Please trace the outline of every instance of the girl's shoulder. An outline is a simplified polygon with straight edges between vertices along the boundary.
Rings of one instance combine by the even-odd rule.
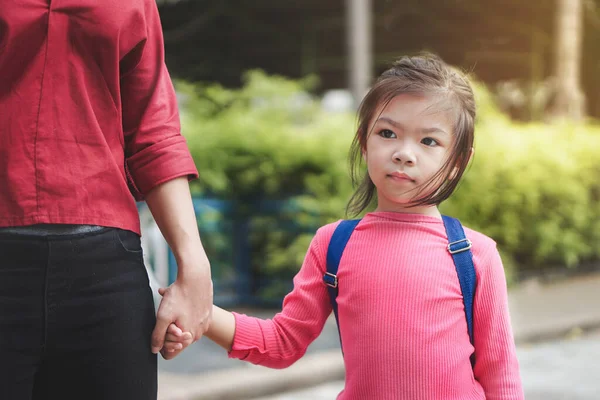
[[[463,226],[465,233],[466,237],[472,242],[474,247],[478,247],[489,250],[496,248],[496,241],[490,237],[480,232],[465,226]]]
[[[317,242],[319,245],[323,245],[327,246],[335,230],[338,226],[343,220],[341,219],[336,221],[322,226],[318,228],[315,234],[313,241]]]
[[[316,247],[320,249],[327,249],[332,238],[334,233],[339,225],[346,220],[342,219],[338,220],[322,226],[318,228],[312,240],[311,245],[312,247]],[[361,220],[356,220],[360,223],[353,227],[361,230],[363,228],[360,224]]]
[[[464,226],[466,236],[472,243],[471,251],[473,255],[473,259],[478,276],[482,274],[489,274],[498,269],[502,269],[503,267],[500,255],[497,246],[496,241],[490,237],[482,233]]]
[[[325,269],[326,257],[330,241],[335,230],[342,220],[336,221],[322,226],[317,229],[310,242],[308,253],[312,253],[316,258],[320,262],[318,262],[323,270]]]

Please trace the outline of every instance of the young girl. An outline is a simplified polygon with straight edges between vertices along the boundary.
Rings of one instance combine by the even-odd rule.
[[[376,210],[366,214],[355,228],[343,253],[337,274],[337,313],[346,370],[345,388],[337,399],[396,399],[413,400],[524,399],[509,317],[504,270],[494,241],[480,233],[465,228],[476,272],[476,288],[473,300],[473,345],[471,344],[461,288],[438,205],[452,194],[468,164],[473,151],[475,104],[472,90],[467,79],[434,56],[403,57],[382,74],[365,98],[359,110],[359,125],[352,148],[354,177],[363,159],[368,172],[348,205],[349,211],[358,215],[376,199]],[[271,320],[263,320],[215,308],[207,336],[227,350],[230,357],[273,368],[285,368],[298,360],[321,331],[333,308],[325,280],[328,246],[339,221],[320,228],[313,239],[301,269],[295,278],[293,291],[285,297],[282,311]],[[167,348],[181,349],[187,337],[175,326],[170,326]]]

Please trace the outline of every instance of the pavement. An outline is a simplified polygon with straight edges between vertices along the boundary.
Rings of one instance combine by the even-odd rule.
[[[597,379],[600,375],[600,328],[584,332],[573,332],[565,337],[529,344],[521,344],[516,347],[525,398],[529,400],[599,400],[600,384]],[[256,400],[334,400],[344,388],[344,380],[325,383],[295,391],[288,391],[271,396],[261,397]]]
[[[321,335],[311,346],[304,357],[287,369],[275,370],[257,366],[237,360],[229,360],[224,350],[207,345],[208,339],[196,343],[196,349],[188,349],[174,360],[159,363],[159,400],[237,400],[257,398],[342,380],[344,376],[344,368],[334,319],[330,318]],[[509,304],[515,341],[520,345],[564,337],[600,327],[600,274],[596,273],[545,284],[535,280],[522,283],[509,291]],[[276,313],[263,311],[257,314],[264,318]]]

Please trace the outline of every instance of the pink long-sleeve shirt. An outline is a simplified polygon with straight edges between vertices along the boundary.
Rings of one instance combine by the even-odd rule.
[[[345,388],[338,396],[339,400],[391,399],[398,400],[473,400],[488,399],[519,400],[524,398],[508,310],[506,282],[502,264],[494,240],[465,227],[465,234],[473,242],[472,252],[478,280],[474,302],[474,348],[469,339],[461,291],[453,260],[447,249],[447,236],[441,219],[424,215],[383,212],[374,212],[366,215],[356,228],[343,254],[338,271],[339,293],[337,299],[346,374]],[[312,241],[301,269],[294,279],[294,290],[284,298],[283,311],[270,320],[263,320],[235,313],[236,329],[230,357],[273,368],[283,368],[292,364],[304,354],[308,346],[320,333],[332,309],[323,277],[326,270],[326,251],[337,222],[320,228]],[[476,362],[473,369],[469,359],[475,350]]]

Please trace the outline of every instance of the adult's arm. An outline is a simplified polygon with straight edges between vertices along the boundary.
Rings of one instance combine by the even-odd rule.
[[[162,299],[157,312],[157,322],[152,335],[152,351],[156,353],[163,349],[165,335],[170,324],[174,323],[184,331],[191,333],[194,340],[198,340],[208,328],[212,311],[213,293],[210,265],[202,245],[192,204],[187,178],[181,177],[162,184],[152,189],[146,196],[146,201],[158,226],[174,254],[178,269],[177,277],[174,283],[164,290]],[[173,352],[162,351],[161,353],[165,359],[171,359],[179,354],[181,350]]]

